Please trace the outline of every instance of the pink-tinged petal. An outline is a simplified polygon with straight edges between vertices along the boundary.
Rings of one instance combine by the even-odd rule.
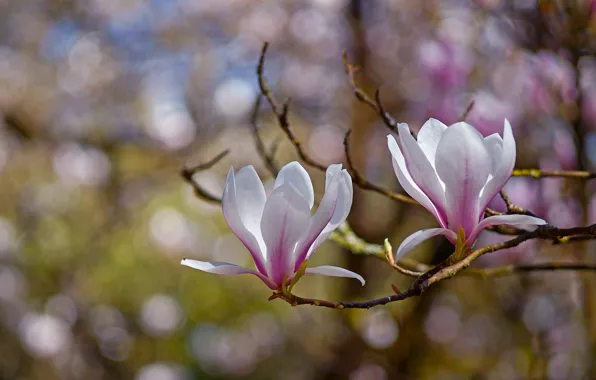
[[[242,220],[247,229],[256,236],[260,236],[260,221],[266,200],[267,199],[263,184],[253,166],[249,165],[241,169],[234,175],[236,191],[236,200]]]
[[[411,134],[409,129],[406,124],[399,124],[398,129],[401,142],[402,152],[406,162],[407,170],[413,180],[424,194],[428,197],[435,207],[437,211],[438,215],[445,215],[445,189],[438,176],[433,165],[430,162],[428,158]]]
[[[483,190],[480,201],[480,212],[483,212],[490,202],[503,187],[511,175],[512,172],[515,165],[516,153],[516,144],[512,132],[510,123],[505,119],[504,126],[502,148],[500,161],[497,165],[497,168],[491,173],[492,177],[488,182]]]
[[[388,147],[392,156],[392,162],[395,173],[402,188],[414,199],[430,212],[444,228],[447,226],[446,217],[439,214],[433,203],[431,201],[422,191],[414,181],[410,175],[407,168],[405,159],[397,142],[392,135],[387,135],[388,143]]]
[[[448,227],[456,232],[461,225],[468,236],[473,231],[479,220],[479,203],[480,193],[485,185],[491,170],[491,158],[486,148],[482,135],[475,129],[466,123],[461,122],[450,126],[444,134],[437,149],[436,160],[436,167],[438,175],[445,184],[446,190],[445,194],[448,207],[447,213],[449,222]]]
[[[433,167],[435,164],[435,156],[438,145],[443,133],[447,130],[447,126],[438,120],[431,117],[421,128],[417,136],[417,140],[418,144]]]
[[[261,224],[261,228],[267,251],[267,261],[268,277],[278,284],[282,283],[284,276],[293,276],[295,260],[294,253],[297,244],[306,231],[310,217],[310,209],[306,200],[288,183],[273,190],[266,203]]]
[[[484,139],[485,146],[491,158],[491,169],[487,183],[492,179],[493,175],[498,169],[501,163],[502,152],[502,148],[503,142],[501,137],[496,133],[495,133],[485,138]],[[484,187],[482,193],[484,191]]]
[[[309,209],[313,207],[314,203],[314,195],[313,186],[309,175],[305,169],[298,162],[294,161],[287,164],[279,171],[274,184],[274,189],[280,186],[289,184],[294,187],[298,194],[300,194],[307,202],[309,206]]]
[[[225,275],[246,274],[252,274],[258,277],[270,288],[274,290],[278,288],[276,284],[264,275],[252,269],[242,267],[234,264],[222,262],[209,262],[187,259],[183,259],[180,264],[209,273]]]
[[[342,169],[342,164],[335,164],[329,166],[326,173],[326,193],[333,181],[337,181],[338,186],[336,206],[334,210],[331,218],[323,230],[324,233],[329,233],[336,229],[339,225],[345,221],[351,209],[353,198],[353,186],[351,177],[347,171],[348,170]]]
[[[500,135],[495,133],[484,138],[484,143],[491,157],[492,164],[491,169],[491,174],[496,172],[500,166],[501,162],[503,147],[503,141]]]
[[[309,252],[312,253],[311,248],[317,239],[328,225],[334,216],[337,207],[343,207],[339,204],[340,192],[346,190],[343,183],[345,177],[339,176],[331,176],[324,195],[315,214],[310,220],[307,231],[296,248],[295,270],[297,270],[302,263],[308,256]]]
[[[474,231],[469,237],[469,245],[471,245],[476,239],[481,231],[486,228],[491,226],[500,225],[510,225],[514,226],[525,225],[543,225],[548,223],[544,220],[536,217],[525,215],[516,215],[498,215],[489,217],[482,220],[478,225]]]
[[[247,167],[240,177],[241,181],[237,188],[236,179],[234,174],[233,167],[229,170],[225,185],[222,201],[222,208],[224,217],[230,228],[249,250],[259,272],[266,276],[266,271],[264,255],[265,246],[262,240],[260,229],[260,225],[255,226],[255,223],[260,222],[265,196],[263,187],[252,167]],[[253,200],[253,204],[248,203],[249,200]]]
[[[457,240],[457,234],[449,229],[441,228],[434,228],[430,229],[426,229],[418,231],[412,234],[405,239],[398,248],[395,257],[396,262],[407,253],[416,247],[424,241],[430,238],[438,235],[442,235],[448,238],[454,245]]]
[[[356,273],[348,270],[344,268],[333,266],[318,266],[320,267],[306,268],[306,274],[318,274],[327,276],[338,277],[342,277],[353,278],[359,280],[364,287],[365,281],[363,277]]]
[[[330,220],[312,244],[311,244],[306,256],[307,260],[321,244],[328,239],[329,235],[341,224],[345,221],[351,209],[353,198],[353,194],[352,179],[348,172],[344,169],[339,171],[337,175],[339,184],[338,195],[335,209]]]

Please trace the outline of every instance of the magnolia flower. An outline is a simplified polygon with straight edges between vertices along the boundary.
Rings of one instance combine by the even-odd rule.
[[[516,155],[516,147],[509,122],[505,119],[503,138],[496,133],[485,138],[472,126],[464,122],[458,122],[448,127],[439,121],[431,118],[423,125],[416,139],[411,135],[407,124],[399,124],[398,129],[401,142],[400,146],[392,135],[388,135],[388,146],[392,156],[393,166],[399,182],[408,194],[434,215],[441,227],[422,230],[415,233],[406,238],[397,250],[396,258],[400,257],[428,238],[438,235],[443,235],[455,245],[460,229],[465,233],[466,246],[472,246],[480,232],[487,227],[500,224],[515,225],[539,225],[546,224],[545,220],[525,215],[498,215],[482,219],[489,203],[502,188],[510,176],[514,167]]]
[[[297,162],[291,162],[281,169],[275,181],[273,191],[267,197],[262,183],[252,165],[245,167],[235,174],[233,168],[228,172],[222,202],[223,214],[229,226],[250,252],[257,270],[241,267],[230,263],[220,262],[206,262],[187,259],[183,259],[181,264],[207,272],[218,274],[254,274],[273,290],[281,289],[284,281],[289,285],[301,266],[311,255],[346,218],[351,208],[353,193],[351,177],[340,164],[331,165],[327,170],[325,193],[315,214],[311,216],[314,199],[313,187],[308,172]],[[359,275],[343,268],[331,266],[307,268],[305,273],[311,273],[332,276],[357,278],[364,286],[364,279]]]

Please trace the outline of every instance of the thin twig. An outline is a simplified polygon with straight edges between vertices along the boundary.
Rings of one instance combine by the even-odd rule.
[[[272,143],[270,147],[268,155],[270,156],[268,157],[275,157],[275,156],[282,141],[282,138],[278,137]]]
[[[375,112],[379,114],[387,127],[393,132],[397,132],[397,126],[399,123],[391,117],[389,113],[385,111],[380,100],[379,90],[376,91],[374,99],[370,96],[361,88],[357,85],[354,78],[354,74],[359,68],[349,63],[347,53],[343,52],[343,59],[346,73],[348,78],[348,82],[356,98],[360,101],[372,108]],[[531,169],[517,169],[513,171],[512,176],[539,178],[556,177],[586,179],[586,180],[596,178],[596,172],[578,171],[547,170]],[[465,120],[469,115],[475,105],[475,101],[473,99],[468,105],[458,120]]]
[[[512,176],[519,177],[528,177],[537,179],[544,178],[552,178],[550,177],[559,178],[570,178],[587,180],[596,178],[596,172],[578,171],[549,170],[529,169],[514,169],[512,175]]]
[[[394,192],[384,187],[372,183],[367,180],[357,171],[352,162],[349,150],[349,138],[351,134],[351,130],[348,130],[345,135],[343,143],[344,143],[344,148],[346,159],[347,169],[352,177],[352,181],[359,187],[363,189],[373,191],[388,197],[389,198],[411,204],[420,206],[420,204],[413,199],[405,195]]]
[[[407,290],[390,296],[363,302],[334,302],[300,297],[293,295],[284,295],[280,297],[293,306],[304,305],[309,305],[340,309],[351,308],[369,308],[418,296],[431,286],[441,281],[446,280],[470,266],[473,261],[485,254],[496,251],[517,246],[530,239],[556,239],[564,236],[587,235],[596,236],[596,224],[590,226],[561,229],[548,225],[542,226],[531,232],[526,233],[510,240],[477,249],[460,261],[452,263],[450,257],[415,280]],[[539,264],[532,266],[520,266],[520,271],[541,270],[574,269],[569,266]],[[581,270],[591,270],[589,265],[583,265]],[[538,269],[529,269],[533,267]],[[507,270],[499,269],[506,272]]]
[[[592,264],[561,262],[548,262],[546,263],[514,265],[508,265],[500,267],[488,268],[470,268],[469,271],[473,270],[473,273],[486,277],[495,277],[509,275],[517,273],[522,273],[542,271],[559,271],[561,270],[565,271],[569,270],[576,271],[596,271],[596,265]]]
[[[460,117],[459,120],[464,121],[466,120],[473,108],[475,104],[475,100],[471,100],[470,102],[463,113]]]
[[[261,103],[262,95],[260,93],[257,97],[251,118],[251,129],[255,142],[257,153],[261,156],[264,161],[269,172],[275,177],[279,171],[274,159],[274,155],[277,148],[271,149],[268,154],[259,132],[258,120],[258,116]]]
[[[272,110],[278,121],[278,124],[285,133],[294,146],[300,158],[309,165],[323,171],[326,171],[327,167],[319,163],[313,159],[303,150],[301,141],[295,136],[288,119],[289,99],[280,105],[280,104],[274,96],[264,75],[264,68],[265,56],[269,45],[266,41],[263,46],[257,67],[257,73],[260,90],[262,95],[266,98],[270,105]]]
[[[329,239],[346,249],[355,254],[374,256],[379,259],[386,260],[386,247],[376,244],[367,242],[356,234],[350,227],[348,223],[344,222],[331,234]],[[414,260],[407,258],[402,258],[397,262],[400,266],[405,267],[413,271],[422,272],[426,272],[432,267]],[[417,276],[421,274],[418,272]]]
[[[217,155],[212,159],[202,164],[192,167],[184,167],[180,173],[184,180],[193,186],[194,191],[196,195],[204,200],[216,203],[221,203],[222,200],[221,197],[215,196],[211,194],[195,182],[193,178],[193,175],[198,172],[208,170],[226,156],[229,152],[229,150],[225,150]]]
[[[513,203],[503,189],[502,188],[499,192],[499,193],[505,204],[506,204],[507,214],[519,214],[531,216],[536,216],[532,212],[520,206]]]
[[[457,262],[453,256],[436,266],[432,267],[410,260],[400,260],[397,264],[393,262],[393,255],[391,249],[366,242],[353,233],[348,224],[344,222],[329,238],[355,253],[371,255],[389,260],[394,268],[404,274],[417,277],[407,291],[395,293],[390,296],[363,302],[333,302],[300,297],[287,293],[282,294],[276,293],[270,299],[281,298],[293,305],[307,304],[341,309],[346,308],[368,308],[405,299],[422,294],[429,286],[449,278],[469,267],[474,260],[487,253],[516,246],[530,239],[539,239],[550,240],[555,244],[563,244],[572,241],[596,238],[596,225],[563,229],[548,225],[541,226],[532,232],[523,232],[514,228],[510,232],[506,226],[499,226],[498,232],[520,234],[513,239],[478,249]],[[257,69],[261,93],[268,101],[280,125],[304,162],[321,170],[327,169],[312,159],[302,150],[300,142],[295,136],[288,121],[288,102],[280,104],[274,97],[264,76],[264,59],[268,46],[265,42]],[[531,265],[513,265],[496,268],[473,268],[466,272],[485,276],[495,276],[518,272],[553,270],[596,270],[596,265],[552,263],[543,263]],[[408,203],[416,203],[413,199],[369,183],[353,166],[349,153],[349,131],[344,140],[348,168],[354,179],[354,183],[362,187]],[[215,202],[221,202],[221,199],[210,194],[199,186],[192,178],[196,172],[208,169],[214,165],[229,152],[225,151],[206,163],[190,168],[184,168],[181,172],[184,179],[192,185],[198,197]],[[545,176],[574,177],[587,179],[595,177],[589,172],[556,172],[530,171],[532,177],[538,178]],[[501,193],[510,213],[518,211],[505,193]],[[254,138],[260,142],[259,153],[267,158],[264,145],[257,132]],[[357,94],[365,102],[372,101],[361,89]],[[389,117],[382,107],[377,93],[377,104],[371,103]],[[354,71],[345,58],[350,75]],[[255,115],[254,130],[258,132]],[[488,214],[499,214],[494,211],[488,210]]]
[[[376,113],[380,115],[386,126],[393,132],[397,132],[397,121],[390,116],[383,108],[381,104],[378,89],[376,95],[376,101],[371,98],[366,92],[356,85],[354,77],[354,73],[359,69],[357,67],[349,63],[347,52],[344,51],[343,56],[344,67],[348,78],[348,82],[356,98],[373,109]]]
[[[404,268],[395,262],[395,260],[392,247],[388,239],[385,239],[385,245],[384,243],[386,261],[396,270],[401,273],[408,276],[415,277],[419,277],[423,275],[425,271],[420,272],[416,271],[412,271],[408,269]],[[395,294],[400,292],[395,290]]]
[[[409,259],[402,259],[396,264],[391,266],[403,274],[417,278],[408,290],[390,296],[363,302],[335,302],[299,297],[294,295],[290,297],[275,293],[272,298],[281,298],[294,306],[306,304],[340,309],[349,308],[369,308],[421,295],[428,287],[438,282],[452,277],[469,266],[476,259],[482,255],[503,249],[514,247],[530,239],[542,239],[551,240],[555,243],[565,243],[577,239],[594,239],[596,235],[596,224],[585,227],[578,227],[562,229],[549,225],[542,226],[531,232],[526,233],[508,241],[481,248],[476,250],[459,262],[452,263],[452,257],[434,267]],[[516,273],[538,271],[573,270],[589,271],[596,270],[596,265],[573,263],[552,263],[514,265],[492,268],[471,268],[463,274],[478,275],[485,277],[500,276]],[[357,254],[363,254],[370,255],[393,262],[392,251],[388,254],[387,249],[379,245],[368,243],[359,237],[352,231],[347,223],[343,223],[329,236],[331,240]],[[203,199],[215,202],[221,203],[221,199],[213,196],[208,193],[192,180],[192,174],[210,168],[225,156],[229,152],[225,151],[209,161],[191,168],[184,168],[181,174],[186,181],[193,185],[196,194]]]
[[[388,112],[386,112],[382,104],[380,97],[380,89],[377,89],[375,93],[375,101],[377,106],[378,112],[386,126],[392,131],[397,133],[398,129],[398,124],[395,119],[390,116]],[[352,77],[350,80],[350,84],[352,85],[353,91],[358,91],[365,92],[359,89],[355,84]],[[353,74],[348,73],[349,77]]]

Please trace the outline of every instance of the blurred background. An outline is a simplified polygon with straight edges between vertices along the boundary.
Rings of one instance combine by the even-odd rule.
[[[219,206],[197,199],[179,175],[181,167],[206,161],[228,147],[232,153],[211,170],[197,174],[195,180],[215,194],[221,193],[227,168],[254,164],[266,183],[272,183],[253,145],[249,126],[258,88],[254,69],[264,40],[271,41],[265,72],[278,97],[292,97],[290,121],[309,154],[323,164],[344,162],[343,135],[351,127],[354,164],[372,181],[399,190],[385,143],[386,129],[375,113],[354,98],[343,69],[342,50],[360,67],[356,82],[372,95],[378,87],[387,111],[416,130],[430,115],[448,124],[458,120],[471,100],[476,101],[467,120],[486,135],[502,131],[504,117],[511,120],[518,143],[518,168],[596,170],[596,2],[592,0],[419,0],[265,0],[0,0],[0,379],[88,379],[182,380],[191,379],[339,379],[362,380],[413,379],[596,379],[596,274],[557,271],[486,279],[462,275],[434,287],[422,296],[368,311],[297,307],[267,299],[271,292],[255,277],[209,275],[178,265],[182,257],[250,264],[250,255],[225,224]],[[513,201],[562,228],[596,222],[595,183],[556,179],[512,178],[506,188]],[[313,258],[314,264],[344,265],[368,279],[364,289],[355,280],[305,277],[296,288],[296,294],[333,300],[366,300],[390,294],[390,283],[405,287],[411,282],[375,258],[354,256],[328,241]],[[436,225],[429,213],[357,190],[350,222],[357,234],[379,244],[387,236],[395,246],[415,230]],[[476,264],[487,266],[557,260],[596,262],[594,245],[587,243],[557,246],[535,241],[481,258]],[[269,108],[262,106],[259,124],[267,145],[280,142],[276,159],[281,165],[297,157],[273,119]],[[411,257],[436,264],[454,249],[437,238],[422,245]],[[311,169],[316,193],[322,194],[324,174]],[[504,238],[485,231],[481,243],[488,244]],[[503,210],[500,199],[490,206]]]

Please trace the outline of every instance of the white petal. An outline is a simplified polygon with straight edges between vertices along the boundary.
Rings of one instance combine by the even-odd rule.
[[[312,182],[307,171],[298,162],[294,161],[287,164],[280,170],[274,184],[274,189],[280,186],[287,184],[294,186],[296,191],[307,201],[310,210],[314,204],[314,194]]]
[[[515,165],[516,153],[516,144],[512,132],[510,123],[505,119],[504,126],[502,149],[501,158],[496,170],[492,172],[492,177],[483,190],[480,202],[480,207],[482,211],[487,207],[489,203],[503,187],[511,175],[512,172]]]
[[[224,217],[230,228],[244,244],[251,254],[257,268],[262,274],[266,274],[264,255],[265,246],[262,240],[259,224],[264,204],[264,190],[258,176],[255,179],[256,173],[252,167],[247,167],[241,177],[241,186],[237,189],[233,168],[230,168],[226,181],[222,201],[222,208]],[[251,199],[254,204],[249,204]]]
[[[246,228],[256,236],[260,235],[260,221],[266,200],[266,195],[264,187],[253,166],[249,165],[241,169],[235,174],[236,198],[240,214]]]
[[[473,234],[469,238],[470,242],[474,241],[482,230],[490,226],[499,225],[543,225],[548,223],[544,220],[536,217],[525,215],[519,215],[516,214],[512,215],[498,215],[489,217],[482,220],[476,228]]]
[[[209,273],[225,275],[244,274],[252,274],[258,277],[269,287],[274,290],[278,288],[278,286],[265,276],[258,272],[252,269],[242,267],[234,264],[222,262],[209,262],[187,259],[183,259],[180,264]]]
[[[412,179],[431,201],[437,210],[439,215],[444,215],[445,205],[445,190],[435,169],[418,144],[410,133],[409,128],[402,123],[398,128],[401,141],[402,152],[405,158],[407,169]]]
[[[354,278],[360,281],[363,287],[365,285],[365,281],[363,277],[356,273],[348,270],[344,268],[333,266],[321,266],[312,268],[307,268],[305,273],[310,274],[317,274],[335,277],[343,277]]]
[[[473,230],[480,219],[479,203],[480,193],[486,184],[492,165],[489,153],[485,146],[483,137],[479,132],[467,123],[461,122],[450,126],[444,134],[437,149],[436,160],[437,173],[445,184],[446,188],[445,196],[448,207],[449,228],[456,231],[461,225],[468,236]]]
[[[332,180],[335,176],[340,174],[342,170],[342,164],[333,164],[329,165],[326,171],[326,176],[325,189],[327,189],[330,184]]]
[[[289,277],[294,273],[295,258],[294,253],[296,245],[307,229],[310,216],[310,210],[306,201],[295,189],[290,183],[275,188],[266,202],[261,225],[262,234],[267,248],[267,274],[276,284],[281,284],[285,275]]]
[[[503,147],[503,142],[502,137],[495,133],[484,138],[484,143],[491,157],[492,164],[491,169],[491,174],[496,172],[500,166],[501,162]]]
[[[392,162],[395,173],[402,188],[415,200],[430,212],[432,213],[442,226],[446,227],[447,223],[446,218],[439,214],[433,203],[431,201],[422,191],[414,181],[410,175],[406,166],[406,161],[396,140],[392,135],[387,135],[388,143],[388,147],[392,156]]]
[[[417,142],[420,147],[431,164],[434,168],[435,162],[435,156],[437,147],[440,140],[443,134],[446,130],[447,126],[438,120],[431,117],[422,127],[419,132],[417,136]]]
[[[396,262],[408,252],[413,249],[424,241],[432,237],[439,235],[445,236],[453,243],[457,241],[457,234],[449,229],[441,228],[433,228],[431,229],[424,229],[416,232],[407,237],[401,244],[398,248],[395,257]]]
[[[341,169],[341,164],[332,165],[327,169],[326,180],[326,191],[332,181],[337,180],[339,185],[337,203],[331,219],[328,223],[324,230],[326,232],[331,232],[338,226],[345,221],[351,209],[353,198],[353,186],[351,177],[345,169],[336,171],[336,169]]]
[[[336,209],[341,208],[340,201],[340,192],[348,190],[344,184],[345,180],[343,176],[336,175],[331,177],[322,200],[321,201],[315,214],[311,218],[307,229],[296,249],[295,269],[301,265],[304,260],[308,257],[308,254],[314,252],[311,248],[324,230],[330,223],[335,214]],[[344,193],[343,197],[348,196]]]

